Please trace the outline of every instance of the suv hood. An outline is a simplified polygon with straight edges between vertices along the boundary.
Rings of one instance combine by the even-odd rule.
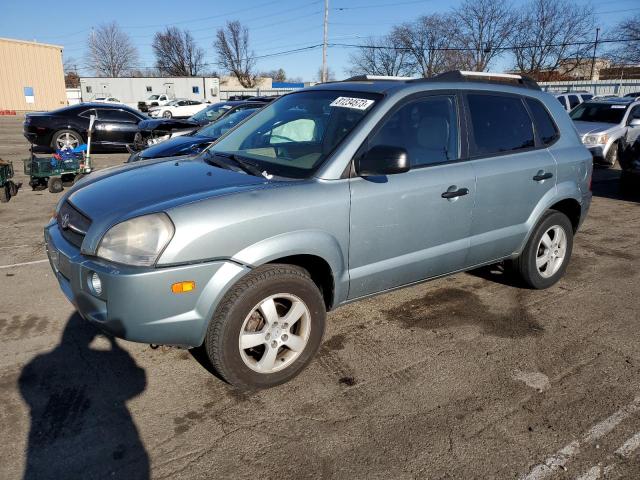
[[[164,211],[176,206],[215,196],[230,194],[261,187],[273,182],[262,177],[258,177],[213,166],[198,158],[168,159],[130,164],[106,169],[93,173],[71,189],[61,200],[59,206],[67,200],[93,221],[82,250],[88,253],[95,251],[99,241],[106,230],[115,224],[130,218],[149,213]]]
[[[609,130],[613,130],[618,126],[617,124],[607,123],[588,122],[582,121],[574,121],[575,128],[581,136],[589,134],[600,134],[605,133]]]

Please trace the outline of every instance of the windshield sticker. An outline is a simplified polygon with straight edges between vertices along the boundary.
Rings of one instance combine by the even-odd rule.
[[[374,102],[374,100],[366,99],[362,98],[346,97],[338,97],[329,105],[332,107],[338,107],[355,109],[360,110],[365,110],[369,108]]]
[[[624,105],[612,105],[611,108],[618,109],[624,109],[628,106]]]

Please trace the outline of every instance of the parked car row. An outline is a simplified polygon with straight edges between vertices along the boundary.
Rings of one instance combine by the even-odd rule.
[[[97,102],[79,104],[48,112],[27,113],[23,125],[23,134],[32,145],[34,150],[51,151],[62,148],[74,148],[86,142],[90,116],[96,117],[92,133],[92,147],[94,151],[108,152],[137,151],[176,136],[190,133],[230,112],[250,108],[254,109],[265,105],[269,100],[262,98],[256,100],[246,101],[221,102],[214,104],[202,104],[195,114],[186,119],[180,119],[167,116],[159,119],[153,119],[141,112],[127,106]]]

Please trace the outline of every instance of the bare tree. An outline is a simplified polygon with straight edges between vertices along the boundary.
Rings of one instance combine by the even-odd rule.
[[[334,71],[329,67],[327,67],[327,81],[335,81],[336,79]],[[323,82],[323,70],[321,65],[316,73],[315,80],[318,82]]]
[[[454,10],[455,23],[459,26],[454,36],[455,43],[466,50],[471,59],[469,67],[474,71],[484,71],[488,69],[492,60],[496,58],[501,52],[501,47],[509,43],[517,23],[517,15],[508,1],[483,0],[464,0],[460,6]]]
[[[540,80],[546,80],[554,77],[558,68],[562,67],[562,74],[568,73],[590,62],[590,53],[593,48],[592,37],[595,20],[592,7],[584,7],[566,0],[532,0],[521,13],[516,32],[513,36],[513,51],[516,67],[520,71],[534,76]]]
[[[367,39],[358,50],[350,55],[350,68],[346,71],[351,75],[362,75],[407,76],[413,74],[413,69],[409,61],[409,52],[400,45],[397,45],[396,39],[391,35],[386,35],[380,39],[372,38]]]
[[[435,14],[421,17],[413,23],[406,23],[393,28],[391,35],[392,41],[398,48],[404,49],[407,53],[407,70],[418,74],[424,77],[430,77],[451,69],[467,69],[470,61],[466,52],[452,49],[451,45],[458,32],[455,22],[451,15]]]
[[[116,21],[109,23],[100,25],[90,33],[88,40],[88,64],[95,72],[99,76],[118,77],[128,73],[135,65],[138,59],[138,53],[130,38],[125,32],[121,30]]]
[[[621,22],[611,31],[617,32],[614,36],[625,39],[625,41],[609,52],[607,56],[618,64],[629,65],[640,64],[640,14],[638,14]]]
[[[270,78],[274,81],[279,82],[283,82],[287,81],[287,76],[285,70],[281,68],[278,69],[265,72],[264,72],[260,74],[261,77]]]
[[[200,74],[203,66],[204,50],[197,46],[191,34],[188,30],[181,30],[176,27],[167,27],[165,31],[161,32],[156,32],[153,41],[152,46],[156,59],[156,67],[162,74],[170,76],[195,76]]]
[[[240,22],[236,21],[227,22],[226,27],[218,30],[216,36],[214,43],[214,47],[217,53],[218,65],[236,77],[241,85],[246,88],[251,88],[255,86],[256,80],[255,65],[256,63],[253,52],[250,51],[249,42],[249,33],[247,28],[242,26]]]

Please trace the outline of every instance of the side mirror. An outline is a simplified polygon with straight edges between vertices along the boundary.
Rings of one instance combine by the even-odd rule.
[[[635,118],[631,120],[629,124],[630,127],[640,127],[640,118]]]
[[[377,176],[397,174],[406,172],[410,170],[410,164],[407,152],[404,148],[393,146],[379,145],[372,148],[357,160],[355,165],[357,174],[364,177],[371,176]]]

